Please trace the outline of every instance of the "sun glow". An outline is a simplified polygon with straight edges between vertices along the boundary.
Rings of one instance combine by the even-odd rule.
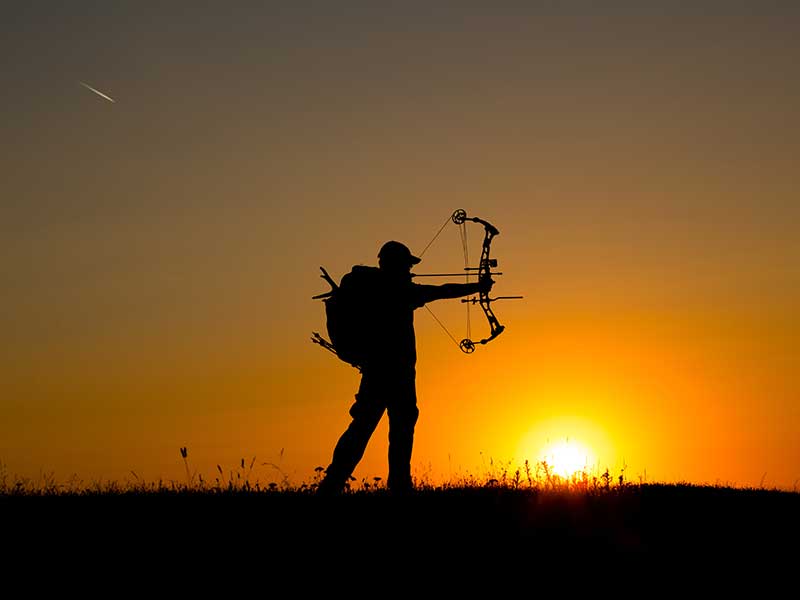
[[[518,459],[539,467],[546,467],[549,473],[565,478],[571,478],[577,473],[587,472],[590,476],[595,474],[602,460],[604,468],[613,455],[613,449],[604,432],[594,423],[583,419],[571,418],[558,418],[540,422],[523,436],[518,447]]]
[[[568,439],[552,443],[545,447],[540,454],[540,460],[547,463],[552,472],[562,477],[569,478],[578,473],[589,470],[595,461],[590,450],[589,450],[582,444],[576,441]]]

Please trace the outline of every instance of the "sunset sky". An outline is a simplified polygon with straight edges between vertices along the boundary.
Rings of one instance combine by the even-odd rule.
[[[796,489],[800,482],[800,112],[800,9],[776,2],[696,2],[691,9],[672,9],[680,3],[588,2],[183,2],[20,2],[4,7],[0,21],[3,91],[0,95],[0,333],[0,466],[7,477],[101,480],[187,480],[179,447],[188,447],[190,468],[208,480],[256,458],[251,480],[307,482],[328,462],[358,385],[358,373],[310,341],[312,331],[325,332],[320,265],[337,279],[355,264],[374,264],[381,243],[395,238],[420,253],[455,209],[489,220],[501,231],[491,247],[502,272],[492,293],[525,298],[492,305],[506,332],[467,357],[424,309],[417,312],[419,419],[412,466],[417,478],[441,481],[544,458],[549,443],[579,444],[591,454],[591,467],[638,479]],[[452,272],[464,267],[457,227],[449,226],[426,253],[416,272]],[[354,476],[386,478],[387,423],[383,420]],[[430,307],[457,339],[465,334],[464,304],[441,300]],[[481,227],[468,228],[471,257],[480,256]],[[471,311],[473,338],[489,332],[484,316]]]

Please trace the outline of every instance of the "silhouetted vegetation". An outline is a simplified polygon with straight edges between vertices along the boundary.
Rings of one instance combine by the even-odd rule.
[[[8,476],[6,469],[0,470],[0,502],[6,534],[22,539],[90,539],[108,545],[136,536],[156,540],[166,535],[171,542],[191,551],[194,541],[211,553],[252,539],[286,551],[293,548],[323,553],[357,546],[376,550],[405,543],[419,547],[420,552],[485,555],[495,559],[553,561],[559,556],[596,563],[624,559],[629,566],[641,560],[703,560],[708,556],[755,560],[786,557],[783,547],[792,547],[800,537],[800,493],[777,490],[703,485],[630,482],[608,470],[596,477],[585,472],[566,478],[557,476],[545,462],[513,469],[498,464],[484,477],[466,475],[441,485],[417,479],[414,492],[400,498],[389,493],[380,477],[352,481],[342,495],[326,499],[313,494],[323,472],[318,467],[308,483],[294,484],[273,464],[276,480],[263,483],[252,478],[257,460],[242,460],[233,471],[218,466],[216,476],[209,481],[190,470],[186,448],[180,451],[186,467],[186,481],[143,482],[134,475],[127,483],[70,481],[62,484],[47,476],[37,483]]]

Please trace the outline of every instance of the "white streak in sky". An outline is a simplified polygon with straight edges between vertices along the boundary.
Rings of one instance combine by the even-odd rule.
[[[86,83],[85,83],[81,81],[79,83],[91,91],[105,99],[113,103],[117,102],[112,98],[94,88]]]

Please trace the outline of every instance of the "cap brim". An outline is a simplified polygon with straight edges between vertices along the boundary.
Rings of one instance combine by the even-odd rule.
[[[412,265],[415,265],[421,262],[421,258],[417,257],[412,255],[409,260]]]

